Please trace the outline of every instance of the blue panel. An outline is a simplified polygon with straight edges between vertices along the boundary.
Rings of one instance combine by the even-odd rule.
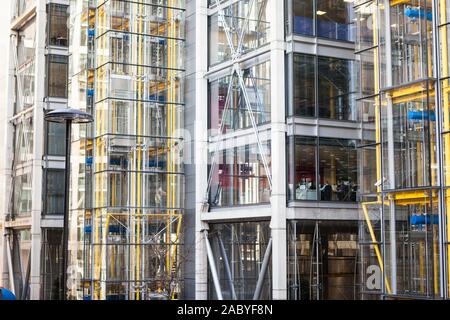
[[[300,16],[294,16],[294,28],[293,32],[297,34],[310,35],[312,36],[314,31],[313,24],[313,19],[311,18]]]
[[[436,116],[434,111],[429,112],[427,111],[408,111],[407,118],[408,116],[408,120],[425,120],[436,121]]]
[[[4,288],[0,288],[1,294],[0,300],[16,300],[16,298],[14,294],[10,291]]]

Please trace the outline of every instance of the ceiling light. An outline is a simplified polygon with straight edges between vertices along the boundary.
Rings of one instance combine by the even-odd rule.
[[[319,10],[315,13],[317,13],[317,15],[322,15],[326,14],[326,12]]]

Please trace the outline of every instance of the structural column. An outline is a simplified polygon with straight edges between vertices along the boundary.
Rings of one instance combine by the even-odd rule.
[[[4,102],[6,102],[6,107],[0,115],[4,117],[0,120],[0,126],[3,132],[0,144],[3,144],[0,154],[2,157],[2,161],[0,165],[0,193],[3,198],[3,202],[0,197],[0,282],[0,286],[4,286],[10,288],[12,287],[9,281],[10,275],[7,260],[7,255],[6,250],[10,250],[6,246],[6,241],[5,217],[9,212],[12,196],[12,161],[14,153],[13,149],[14,133],[14,127],[9,120],[13,117],[15,84],[15,70],[13,56],[16,49],[17,37],[15,34],[10,34],[8,51],[9,55],[9,64],[6,90],[5,94],[7,98]]]
[[[32,163],[32,201],[31,224],[31,252],[30,295],[30,300],[36,300],[40,298],[40,286],[41,282],[40,277],[41,235],[41,223],[42,204],[43,150],[44,128],[43,124],[45,88],[46,81],[35,81],[35,103],[33,113],[33,146],[34,144]],[[36,0],[36,41],[35,64],[35,74],[40,75],[46,74],[45,52],[46,38],[46,0]]]
[[[207,189],[207,175],[208,143],[207,108],[208,104],[207,99],[207,79],[205,76],[208,66],[208,35],[206,31],[208,30],[208,18],[207,14],[208,0],[197,0],[195,3],[195,100],[195,122],[194,126],[195,136],[194,140],[195,148],[194,154],[195,174],[195,210],[196,214],[195,221],[195,291],[196,300],[207,300],[207,261],[206,246],[203,231],[207,229],[207,224],[202,221],[202,209],[204,202],[204,193]]]
[[[286,222],[286,147],[285,139],[286,133],[285,102],[285,70],[284,1],[274,0],[268,0],[269,7],[270,35],[270,44],[271,48],[270,55],[271,81],[271,155],[272,185],[271,204],[272,216],[271,220],[272,248],[272,273],[273,299],[278,300],[287,299],[287,285]]]

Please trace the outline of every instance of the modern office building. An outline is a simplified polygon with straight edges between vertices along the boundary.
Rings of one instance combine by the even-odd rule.
[[[354,40],[356,35],[353,3],[342,1],[195,1],[194,26],[198,29],[195,40],[195,67],[187,66],[187,84],[195,83],[195,100],[186,98],[186,110],[195,106],[196,162],[209,160],[208,167],[197,165],[195,174],[196,206],[186,207],[186,216],[196,216],[196,243],[203,241],[196,250],[195,275],[196,291],[191,293],[192,297],[207,299],[357,299],[359,290],[357,285],[358,219],[358,203],[357,145],[362,133],[356,104],[357,86]],[[202,208],[207,193],[209,205]]]
[[[52,109],[58,109],[67,105],[68,32],[66,21],[68,16],[68,1],[60,0],[13,0],[10,7],[1,9],[11,10],[10,35],[10,52],[2,52],[3,63],[9,63],[8,104],[1,107],[6,119],[2,124],[2,147],[1,156],[5,159],[6,167],[2,169],[2,180],[5,201],[1,203],[0,219],[1,241],[0,268],[2,284],[12,289],[17,297],[35,299],[56,299],[60,298],[61,250],[62,217],[64,209],[64,174],[65,130],[64,126],[44,123],[44,113]]]
[[[40,112],[32,108],[33,139],[23,138],[23,144],[36,146],[37,141],[51,141],[36,133],[37,118],[42,122],[43,109],[53,109],[58,102],[93,114],[94,124],[73,127],[72,144],[69,245],[68,298],[92,300],[201,299],[290,299],[295,300],[432,298],[449,298],[448,197],[447,157],[450,152],[450,116],[448,86],[448,0],[70,0],[69,43],[67,101],[51,99],[44,90],[32,100],[43,104]],[[4,268],[3,283],[26,276],[25,267],[14,269],[17,249],[31,257],[30,298],[56,298],[45,294],[49,278],[44,260],[55,271],[61,234],[48,227],[63,225],[43,209],[52,201],[34,194],[35,186],[51,167],[47,163],[62,165],[65,160],[43,152],[30,155],[31,177],[13,181],[32,184],[33,192],[19,184],[11,195],[24,206],[27,193],[33,223],[28,228],[31,237],[31,251],[22,244],[27,228],[19,224],[20,214],[4,223],[7,236],[4,253],[13,269]],[[58,61],[54,46],[45,44],[32,55],[44,65]],[[13,132],[22,118],[12,111],[19,93],[12,91],[9,132]],[[9,175],[21,177],[27,166],[14,164]],[[13,22],[12,30],[22,30],[26,24]],[[41,259],[41,269],[36,271],[32,259]],[[48,143],[44,144],[64,152],[64,146]],[[46,73],[36,68],[33,79]],[[16,211],[7,207],[3,211],[9,215]],[[11,83],[16,68],[11,66]],[[36,1],[43,9],[46,2]]]

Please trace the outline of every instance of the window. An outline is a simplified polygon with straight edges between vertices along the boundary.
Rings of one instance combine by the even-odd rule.
[[[318,198],[317,194],[316,171],[317,145],[316,138],[312,137],[295,137],[295,149],[291,154],[292,159],[291,166],[289,166],[289,190],[291,194],[291,198],[295,198],[297,200],[317,200]]]
[[[357,157],[356,144],[355,140],[350,140],[326,138],[319,138],[319,177],[321,188],[321,200],[330,201],[356,201],[357,183]]]
[[[63,56],[53,55],[48,55],[48,78],[47,95],[50,97],[67,98],[67,90],[68,68],[68,61],[67,57]]]
[[[310,116],[312,117],[316,116],[315,111],[315,57],[311,55],[299,54],[295,54],[294,57],[294,109],[295,115],[302,116]]]
[[[352,2],[331,0],[317,0],[317,8],[316,12],[317,20],[317,36],[331,39],[349,41],[354,41],[353,26],[353,6]]]
[[[65,138],[66,128],[65,124],[51,122],[47,122],[47,140],[46,144],[47,148],[47,155],[51,155],[64,156],[65,154],[66,141]]]
[[[22,120],[14,126],[15,135],[14,148],[14,160],[16,166],[24,163],[31,160],[33,156],[33,148],[34,150],[33,141],[33,117],[22,119]]]
[[[216,224],[210,224],[209,239],[213,251],[213,255],[216,259],[217,274],[221,285],[224,299],[233,299],[229,285],[230,280],[233,284],[237,300],[252,300],[260,274],[261,266],[263,262],[270,236],[270,229],[268,220],[261,222],[228,223]],[[269,271],[264,275],[264,279],[259,299],[271,299],[272,283]],[[213,281],[208,281],[208,299],[217,299]],[[228,268],[232,270],[230,279],[227,271]],[[230,264],[227,267],[225,263]]]
[[[314,2],[310,0],[293,0],[293,6],[294,18],[293,16],[294,33],[312,36],[314,35]]]
[[[288,181],[289,199],[294,200],[348,201],[349,202],[355,202],[357,189],[357,153],[355,140],[324,138],[298,136],[290,138],[288,156],[289,162],[288,171],[289,177]]]
[[[288,299],[293,300],[357,300],[358,282],[354,280],[362,275],[356,265],[359,247],[358,238],[358,221],[333,221],[289,220],[287,224],[288,247],[287,256]],[[319,274],[319,280],[313,275]],[[314,269],[319,266],[319,273]],[[319,239],[314,235],[319,234]]]
[[[436,153],[434,144],[435,136],[436,116],[434,98],[430,98],[426,89],[431,89],[423,82],[413,95],[406,96],[408,100],[404,96],[399,98],[393,98],[388,94],[382,95],[381,112],[382,147],[383,175],[383,190],[414,188],[435,185],[437,180],[437,175]]]
[[[34,19],[28,23],[19,31],[17,47],[17,67],[16,88],[16,93],[17,99],[15,107],[15,112],[17,113],[33,105],[34,104],[35,82],[35,63],[34,65],[36,41],[35,43],[36,29],[36,20]]]
[[[49,45],[67,47],[68,45],[68,6],[57,4],[49,4],[48,26],[48,41]]]
[[[231,34],[230,38],[235,49],[241,46],[240,52],[245,53],[258,48],[266,44],[270,25],[267,21],[266,17],[267,5],[267,0],[257,0],[251,6],[248,1],[236,1],[230,5],[224,8],[224,19],[228,27]],[[208,23],[209,47],[209,64],[212,65],[231,59],[231,52],[227,37],[225,30],[225,26],[217,12],[209,17]]]
[[[330,39],[348,41],[354,41],[354,21],[353,4],[351,1],[321,0],[293,0],[293,33],[310,36],[316,36]]]
[[[353,94],[355,93],[356,81],[352,75],[353,69],[353,61],[326,57],[318,57],[318,88],[320,88],[320,92],[318,95],[319,117],[324,118],[338,120],[356,120],[356,110]]]
[[[62,252],[62,229],[42,229],[42,234],[43,238],[42,245],[42,270],[41,268],[42,276],[42,294],[41,299],[46,300],[57,300],[61,299],[62,290],[60,283],[61,270]]]
[[[65,181],[65,170],[60,170],[48,169],[46,172],[46,192],[45,209],[45,213],[49,215],[64,214],[64,203]]]
[[[14,177],[14,210],[13,208],[14,215],[24,215],[31,214],[32,198],[32,176],[31,169],[27,168],[27,172],[19,173]]]

